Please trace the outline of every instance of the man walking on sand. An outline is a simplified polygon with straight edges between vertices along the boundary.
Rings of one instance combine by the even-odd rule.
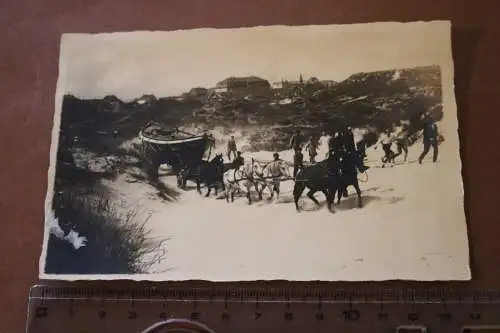
[[[296,150],[295,151],[294,158],[293,177],[294,179],[301,168],[303,168],[303,155],[300,149]]]
[[[319,139],[316,135],[312,135],[305,148],[308,152],[309,156],[309,159],[311,163],[315,163],[315,158],[317,155],[317,151],[319,144]]]
[[[274,191],[276,193],[279,198],[280,192],[280,179],[282,175],[282,166],[283,162],[280,158],[279,154],[274,152],[273,157],[273,161],[270,163],[269,168],[272,178],[271,182],[273,186],[272,185],[272,190],[271,197],[275,196],[274,195]]]
[[[237,156],[237,148],[234,136],[231,136],[230,140],[228,141],[227,150],[227,155],[229,160],[231,160],[231,155],[233,155],[235,159]]]
[[[290,144],[290,149],[292,149],[296,151],[302,149],[302,143],[303,137],[302,139],[301,131],[298,129],[297,129],[295,134],[291,137]]]
[[[433,163],[437,163],[438,151],[438,132],[437,125],[429,114],[426,114],[424,119],[423,136],[423,141],[424,149],[419,158],[419,164],[422,164],[422,161],[425,157],[429,151],[432,146],[433,150]]]
[[[381,144],[384,154],[382,158],[382,168],[384,168],[387,162],[392,168],[394,161],[394,155],[395,155],[391,148],[394,139],[391,128],[387,129],[381,134],[379,142]]]
[[[404,125],[400,131],[396,136],[395,141],[397,149],[397,151],[394,156],[394,159],[404,153],[404,162],[407,162],[408,150],[409,143],[408,132],[408,126]]]

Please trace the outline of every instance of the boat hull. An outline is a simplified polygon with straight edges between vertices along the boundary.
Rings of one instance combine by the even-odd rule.
[[[157,161],[157,163],[163,164],[165,163],[175,168],[183,168],[198,165],[201,161],[205,153],[208,146],[209,140],[207,135],[195,136],[179,139],[175,138],[171,139],[155,138],[140,131],[139,136],[149,156]]]

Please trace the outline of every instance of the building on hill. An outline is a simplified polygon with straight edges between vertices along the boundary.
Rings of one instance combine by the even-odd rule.
[[[248,77],[230,77],[224,80],[217,83],[216,88],[216,92],[225,92],[229,93],[233,95],[240,96],[244,97],[248,95],[259,96],[268,96],[272,94],[272,89],[270,84],[267,80],[253,76]]]
[[[284,85],[284,81],[282,79],[281,81],[273,82],[272,84],[272,88],[275,89],[282,89]]]
[[[136,104],[143,105],[150,105],[156,102],[157,100],[155,96],[151,94],[146,94],[134,100],[135,105]]]
[[[325,87],[330,88],[337,84],[337,82],[332,80],[321,80],[320,83]]]
[[[197,87],[190,89],[185,95],[184,93],[184,98],[190,100],[195,100],[206,101],[208,98],[210,94],[209,90],[205,88],[201,87]]]
[[[188,93],[188,95],[195,96],[206,96],[208,93],[209,92],[208,89],[201,87],[194,87],[196,88],[192,88]]]

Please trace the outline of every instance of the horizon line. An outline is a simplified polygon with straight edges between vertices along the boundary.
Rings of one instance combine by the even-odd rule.
[[[275,81],[271,81],[261,76],[251,74],[244,76],[230,76],[216,82],[209,87],[197,86],[193,86],[186,91],[176,95],[166,95],[158,96],[152,93],[143,93],[140,95],[130,98],[123,98],[118,96],[114,93],[112,93],[91,97],[83,97],[80,95],[67,91],[62,94],[62,96],[66,96],[70,95],[79,99],[88,100],[103,99],[107,97],[113,96],[123,102],[127,103],[132,102],[145,96],[153,96],[157,99],[166,98],[175,98],[187,93],[193,89],[201,88],[209,90],[217,88],[217,84],[231,78],[235,78],[239,79],[252,77],[261,79],[267,81],[270,85],[272,90],[273,83],[290,82],[299,82],[298,78],[301,76],[300,70],[296,80],[291,80],[283,79]],[[303,78],[304,83],[307,84],[308,79],[315,78],[320,82],[329,81],[334,82],[337,84],[341,83],[356,75],[383,72],[396,71],[413,70],[425,68],[431,68],[436,67],[441,72],[440,64],[431,64],[429,65],[419,65],[411,67],[397,68],[384,69],[369,71],[365,71],[355,72],[351,74],[344,79],[339,81],[331,79],[321,79],[317,76],[310,76],[306,78]]]

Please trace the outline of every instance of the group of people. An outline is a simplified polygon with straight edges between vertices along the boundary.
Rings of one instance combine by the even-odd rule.
[[[369,167],[364,165],[363,159],[364,157],[364,152],[357,149],[354,138],[351,126],[347,126],[343,131],[332,132],[328,141],[328,156],[340,158],[341,156],[346,157],[351,157],[355,164],[358,171],[362,173],[366,171]],[[315,159],[318,154],[318,148],[320,144],[319,135],[312,135],[308,141],[306,142],[300,130],[297,130],[290,140],[290,149],[294,149],[294,167],[293,176],[295,177],[298,172],[303,166],[304,161],[302,150],[303,145],[308,152],[310,163],[316,163]]]
[[[370,168],[364,164],[366,145],[363,139],[356,144],[351,126],[346,126],[343,130],[339,130],[331,133],[328,142],[328,152],[327,157],[334,157],[338,158],[343,157],[351,158],[358,172],[363,173]],[[398,133],[394,133],[392,129],[387,129],[381,134],[375,147],[381,146],[384,154],[382,158],[382,168],[387,164],[394,164],[395,158],[403,154],[405,163],[408,157],[408,148],[410,144],[409,128],[404,124],[402,128]],[[299,129],[294,134],[290,139],[289,148],[294,151],[293,164],[293,177],[295,178],[299,170],[304,167],[304,156],[302,152],[303,148],[307,151],[310,163],[315,163],[320,143],[320,135],[314,133],[307,141]],[[418,159],[420,164],[432,147],[433,150],[433,162],[437,161],[438,154],[439,136],[436,124],[430,115],[426,114],[423,119],[423,142],[424,148]],[[227,156],[230,161],[232,157],[232,168],[236,169],[245,164],[240,150],[239,152],[233,135],[227,143]],[[280,158],[278,153],[274,153],[273,158],[273,162],[279,162]],[[392,149],[394,143],[396,146],[396,153]]]
[[[410,143],[410,135],[408,125],[403,125],[401,130],[395,134],[390,128],[385,130],[381,135],[376,145],[381,145],[384,155],[382,158],[382,168],[387,164],[393,165],[396,157],[397,157],[404,153],[404,162],[407,162],[408,152],[408,147]],[[433,150],[433,162],[436,163],[438,156],[438,148],[441,137],[440,137],[436,123],[430,114],[424,114],[423,119],[422,135],[423,143],[423,150],[418,159],[418,163],[421,164],[426,155],[427,155],[432,147]],[[396,153],[391,149],[394,143],[396,146]]]

